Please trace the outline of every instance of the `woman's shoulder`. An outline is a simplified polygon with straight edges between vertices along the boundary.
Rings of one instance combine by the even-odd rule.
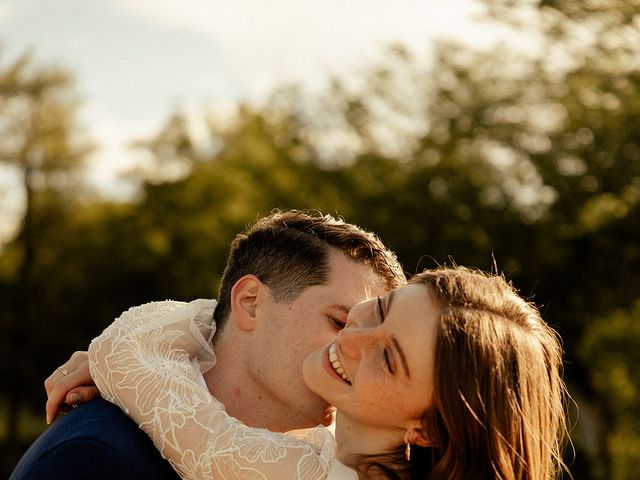
[[[154,301],[132,307],[123,313],[124,315],[136,317],[140,316],[161,315],[179,310],[211,310],[212,313],[217,301],[210,299],[198,299],[188,302],[172,300]]]
[[[337,459],[335,457],[330,464],[330,469],[326,480],[358,480],[358,476],[355,470],[351,469]]]
[[[313,446],[317,453],[328,460],[335,458],[336,444],[335,439],[330,429],[330,428],[319,426],[318,427],[305,429],[293,430],[286,432],[287,436],[295,438]]]
[[[156,314],[161,315],[184,307],[185,302],[170,300],[165,300],[163,301],[153,301],[132,307],[122,313],[122,316],[136,317],[143,316],[147,316]]]
[[[193,318],[198,319],[202,317],[206,319],[212,316],[216,304],[216,300],[206,299],[198,299],[193,301],[189,302],[171,300],[155,301],[132,307],[125,311],[115,320],[136,324],[140,322],[152,322],[156,320],[162,319],[168,315]]]
[[[336,449],[336,444],[334,435],[330,428],[320,427],[298,430],[287,432],[288,435],[294,436],[312,445],[318,454],[320,456],[326,459],[329,464],[329,471],[327,476],[327,480],[357,480],[358,476],[356,472],[341,462],[335,457]]]

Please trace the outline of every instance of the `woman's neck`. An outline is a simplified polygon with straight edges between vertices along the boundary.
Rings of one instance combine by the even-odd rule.
[[[351,467],[350,461],[359,456],[378,455],[389,453],[397,449],[398,446],[402,444],[404,432],[398,428],[389,428],[366,425],[361,424],[338,411],[336,414],[335,433],[337,446],[336,453],[336,458],[346,465]]]

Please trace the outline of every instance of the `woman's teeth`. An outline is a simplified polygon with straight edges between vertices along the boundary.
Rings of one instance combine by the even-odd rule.
[[[335,372],[346,382],[351,386],[351,381],[350,381],[337,357],[336,348],[337,348],[334,342],[329,349],[329,359],[332,366]]]

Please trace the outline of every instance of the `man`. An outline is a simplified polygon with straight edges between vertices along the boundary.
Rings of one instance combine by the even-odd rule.
[[[228,412],[250,426],[282,431],[329,424],[332,419],[330,406],[307,388],[302,379],[301,364],[308,354],[331,341],[344,324],[350,308],[364,299],[381,294],[405,282],[404,274],[394,255],[373,235],[329,216],[315,216],[295,211],[274,213],[262,219],[235,238],[231,245],[214,315],[218,331],[214,340],[217,365],[203,375],[210,392],[224,404]],[[11,479],[56,478],[178,478],[168,463],[164,461],[143,432],[114,406],[102,400],[95,400],[79,407],[60,419],[34,443],[13,472]],[[73,373],[62,368],[51,377],[62,385]]]

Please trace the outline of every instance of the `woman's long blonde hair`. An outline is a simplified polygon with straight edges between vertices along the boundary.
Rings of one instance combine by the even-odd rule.
[[[537,309],[518,295],[514,288],[501,277],[460,267],[429,270],[415,276],[410,283],[426,284],[440,306],[440,323],[436,349],[436,368],[435,404],[423,417],[425,433],[435,446],[421,451],[430,472],[427,478],[434,480],[469,479],[548,480],[556,477],[562,465],[561,455],[565,433],[565,388],[561,378],[562,350],[557,334],[543,321]]]

